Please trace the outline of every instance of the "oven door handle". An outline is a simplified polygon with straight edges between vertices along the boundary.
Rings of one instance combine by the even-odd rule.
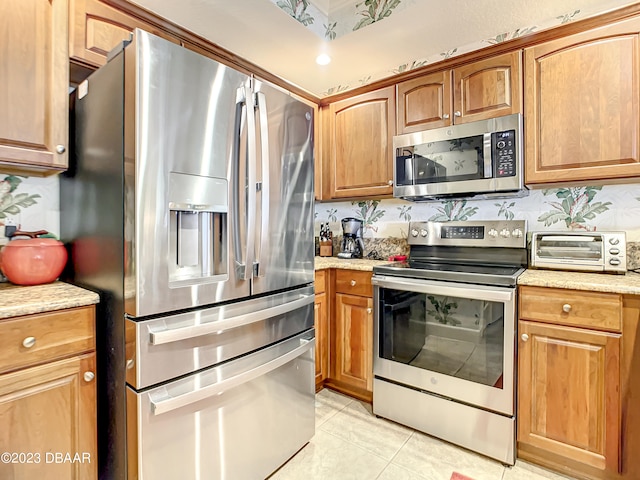
[[[160,415],[194,403],[223,393],[266,374],[272,371],[302,355],[315,346],[315,339],[300,339],[300,346],[297,347],[281,356],[234,376],[211,385],[196,389],[181,395],[169,397],[159,401],[150,400],[153,415]]]
[[[374,275],[372,278],[372,284],[379,287],[393,289],[446,296],[451,296],[469,299],[499,302],[507,302],[514,300],[515,289],[509,288],[503,288],[480,285],[460,284],[427,280],[422,280],[406,279],[394,277],[378,276]]]

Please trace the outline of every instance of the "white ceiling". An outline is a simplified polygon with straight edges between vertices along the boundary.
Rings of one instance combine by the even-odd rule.
[[[325,41],[268,0],[130,0],[143,7],[199,35],[245,59],[319,97],[358,86],[393,74],[401,65],[417,60],[432,62],[440,58],[443,53],[458,48],[457,54],[478,48],[497,35],[531,27],[537,31],[560,24],[560,17],[579,11],[572,19],[579,19],[633,3],[627,0],[404,0],[404,7],[385,19],[331,41]],[[319,53],[328,53],[333,61],[327,66],[318,66],[314,60]],[[316,4],[330,5],[331,1],[325,0]]]

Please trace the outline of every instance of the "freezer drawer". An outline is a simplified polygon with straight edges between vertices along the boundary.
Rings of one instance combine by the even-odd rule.
[[[129,478],[152,480],[161,478],[254,480],[267,477],[310,440],[315,430],[314,402],[315,392],[314,378],[315,366],[314,356],[315,332],[311,330],[244,357],[141,393],[127,387],[128,440],[129,450],[128,462]]]
[[[313,287],[304,287],[299,289],[221,306],[177,314],[143,321],[127,320],[126,332],[127,383],[138,390],[217,364],[277,342],[313,327],[314,317],[314,300]]]

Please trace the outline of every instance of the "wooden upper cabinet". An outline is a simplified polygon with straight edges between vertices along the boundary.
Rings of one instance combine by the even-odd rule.
[[[520,321],[518,400],[518,439],[519,457],[528,458],[527,452],[535,452],[533,459],[541,459],[550,454],[556,464],[570,464],[574,471],[617,473],[619,468],[620,432],[620,335],[589,330],[524,321]]]
[[[392,195],[393,167],[393,152],[392,142],[395,131],[395,87],[388,87],[330,104],[328,121],[330,149],[328,163],[330,198],[338,198],[388,196]]]
[[[430,74],[397,84],[397,134],[410,133],[432,128],[442,127],[451,125],[451,71],[447,70]]]
[[[526,184],[539,184],[569,181],[587,181],[640,176],[640,55],[639,44],[640,18],[633,19],[562,38],[525,49],[525,104]]]
[[[99,67],[106,63],[107,54],[122,41],[129,39],[132,31],[136,28],[140,28],[146,31],[164,38],[178,44],[180,43],[179,39],[152,25],[106,5],[97,0],[70,0],[70,16],[69,47],[71,59],[90,66]]]
[[[453,90],[454,120],[456,124],[492,118],[521,112],[522,97],[521,68],[521,51],[516,51],[496,56],[458,67],[453,70]]]
[[[44,173],[53,173],[66,169],[68,144],[68,93],[69,77],[67,37],[68,31],[68,0],[20,0],[0,2],[0,103],[0,164],[14,168],[28,170],[37,169]]]
[[[454,69],[429,74],[397,84],[397,133],[401,134],[492,118],[522,112],[521,51],[515,51],[460,66]]]

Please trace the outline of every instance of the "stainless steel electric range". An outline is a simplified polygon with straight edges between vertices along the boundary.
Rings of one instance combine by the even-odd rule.
[[[516,280],[527,266],[526,231],[525,221],[503,221],[427,222],[411,223],[409,231],[410,254],[407,263],[375,267],[372,280],[374,287],[374,364],[373,410],[375,414],[401,423],[511,465],[515,464],[515,366],[516,344]]]

